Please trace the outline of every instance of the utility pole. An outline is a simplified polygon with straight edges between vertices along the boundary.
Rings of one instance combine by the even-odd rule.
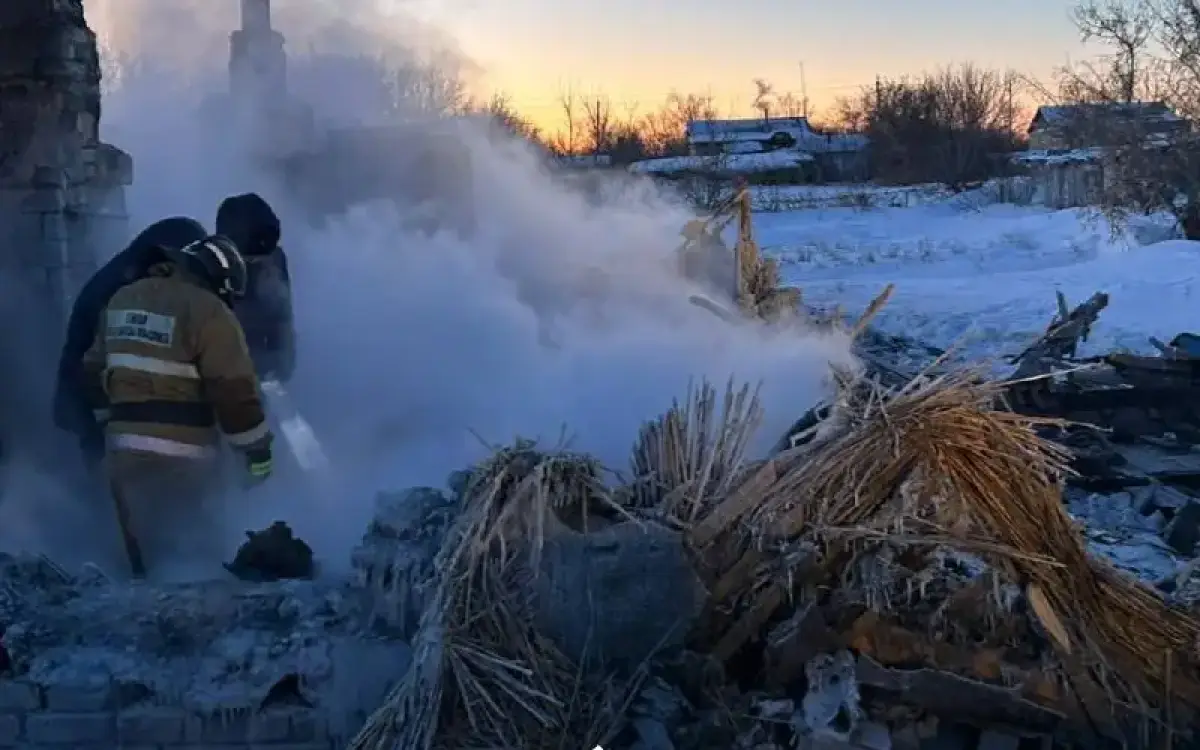
[[[1006,114],[1007,126],[1010,133],[1015,133],[1015,113],[1013,83],[1013,77],[1011,73],[1006,73]]]
[[[802,102],[802,112],[805,119],[809,118],[809,102],[807,94],[807,90],[805,70],[805,65],[803,61],[800,61],[799,64],[801,84]]]

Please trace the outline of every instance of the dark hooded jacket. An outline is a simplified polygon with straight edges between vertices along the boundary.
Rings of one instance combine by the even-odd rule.
[[[234,302],[234,312],[242,326],[259,374],[263,378],[273,377],[285,382],[290,379],[295,366],[295,341],[290,273],[286,254],[280,246],[281,222],[271,206],[258,194],[250,193],[228,197],[219,207],[216,219],[216,231],[234,241],[247,262],[248,280],[246,296]]]
[[[94,274],[79,292],[71,311],[58,367],[53,410],[54,421],[57,426],[84,439],[102,440],[102,428],[96,421],[88,399],[81,389],[83,357],[93,343],[102,313],[116,292],[145,275],[151,266],[164,260],[163,247],[180,248],[206,237],[208,233],[198,221],[185,217],[172,217],[154,223],[141,232],[131,243]]]

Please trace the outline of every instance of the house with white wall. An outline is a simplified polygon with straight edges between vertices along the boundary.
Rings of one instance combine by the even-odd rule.
[[[843,181],[860,180],[868,178],[867,137],[859,134],[821,133],[812,128],[807,118],[759,118],[714,120],[698,120],[687,124],[686,135],[690,155],[700,157],[785,151],[804,153],[811,156],[815,168],[812,178],[818,181]]]

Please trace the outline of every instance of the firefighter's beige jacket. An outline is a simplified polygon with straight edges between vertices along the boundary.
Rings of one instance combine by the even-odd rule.
[[[216,295],[199,285],[173,264],[159,264],[151,269],[150,276],[124,287],[111,299],[100,321],[96,339],[84,359],[85,386],[100,419],[106,421],[110,448],[185,458],[215,457],[220,434],[243,450],[269,445],[272,438],[262,402],[256,375],[243,332],[232,311]]]

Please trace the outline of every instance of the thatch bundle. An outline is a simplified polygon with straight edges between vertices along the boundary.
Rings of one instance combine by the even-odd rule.
[[[731,472],[742,462],[747,438],[762,416],[756,392],[729,387],[722,402],[706,383],[642,430],[633,454],[634,476],[614,489],[604,482],[601,467],[590,457],[559,450],[542,453],[526,440],[500,450],[474,470],[461,499],[461,514],[437,558],[434,600],[422,616],[412,668],[355,739],[350,750],[519,747],[530,748],[591,747],[605,743],[621,720],[625,703],[639,683],[642,672],[615,679],[595,665],[573,663],[533,627],[532,583],[547,534],[567,532],[564,525],[580,518],[584,532],[589,511],[602,510],[628,519],[633,511],[681,522],[726,490]]]
[[[760,425],[763,416],[758,391],[745,386],[735,390],[732,379],[726,387],[721,410],[717,411],[717,392],[706,383],[697,388],[690,385],[683,403],[675,402],[665,414],[643,426],[634,445],[631,465],[633,478],[623,490],[628,496],[627,505],[654,509],[682,523],[691,524],[712,505],[724,498],[740,478],[739,472],[745,462],[750,440]]]
[[[461,513],[435,563],[437,591],[421,620],[412,668],[351,745],[353,750],[513,747],[558,747],[563,739],[605,735],[604,721],[620,713],[613,705],[624,694],[603,681],[591,680],[533,628],[531,576],[535,573],[548,526],[558,523],[556,513],[610,501],[597,464],[590,458],[561,451],[542,453],[527,441],[500,450],[474,470],[461,499]]]
[[[1021,653],[1063,678],[1064,692],[1085,703],[1087,715],[1114,716],[1113,706],[1091,705],[1104,696],[1145,716],[1165,716],[1172,701],[1200,708],[1200,677],[1196,653],[1200,620],[1167,606],[1155,593],[1088,554],[1085,543],[1061,501],[1061,481],[1068,471],[1066,452],[1038,435],[1046,423],[997,408],[1002,387],[966,373],[915,383],[894,395],[854,385],[839,405],[835,432],[767,461],[720,506],[693,528],[692,538],[713,582],[713,602],[698,637],[726,661],[766,630],[789,598],[800,597],[826,605],[849,604],[879,610],[899,623],[904,609],[943,614],[981,585],[957,593],[925,571],[948,550],[987,562],[991,581],[971,602],[991,609],[984,619],[1004,634],[958,632],[937,617],[925,620],[932,641],[995,646],[1004,659],[1015,659],[1030,631],[1010,623],[1024,605],[1054,645],[1053,653]],[[871,589],[885,589],[893,596],[871,596]],[[1013,584],[1025,595],[1013,598]]]

